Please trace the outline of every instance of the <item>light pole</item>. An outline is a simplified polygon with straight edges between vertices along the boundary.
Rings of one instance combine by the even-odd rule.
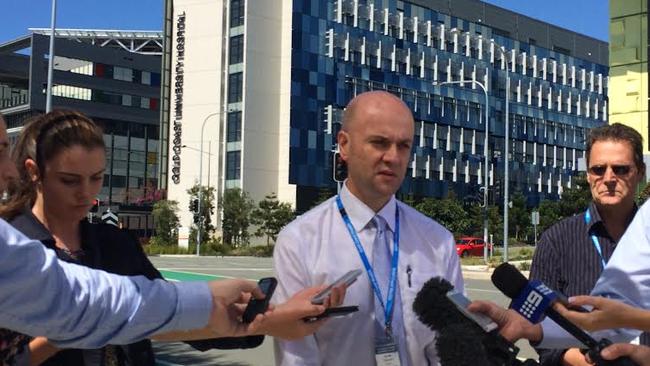
[[[503,200],[504,208],[503,215],[504,219],[503,228],[503,261],[508,263],[508,232],[509,234],[508,225],[509,195],[509,97],[510,91],[509,68],[509,62],[506,56],[506,52],[503,46],[494,47],[501,52],[502,57],[505,61],[506,79],[505,119],[504,153],[504,185],[503,183],[504,191]],[[493,46],[498,46],[492,41]]]
[[[47,86],[46,95],[46,113],[50,112],[52,108],[52,87],[54,55],[54,45],[56,22],[56,0],[52,0],[51,23],[51,29],[49,47],[48,74]]]
[[[485,126],[484,149],[484,183],[482,188],[483,190],[483,203],[484,233],[483,237],[485,245],[484,248],[484,260],[487,264],[488,258],[488,184],[488,175],[489,167],[488,154],[489,132],[489,99],[486,86],[481,82],[474,80],[468,81],[458,81],[436,82],[433,83],[434,86],[439,86],[451,84],[459,84],[463,85],[466,83],[472,83],[478,86],[483,90],[485,97]]]
[[[215,112],[206,116],[202,124],[200,138],[200,147],[199,170],[199,182],[197,198],[198,198],[197,213],[199,220],[197,224],[197,250],[196,255],[199,256],[200,254],[201,234],[201,230],[203,226],[203,222],[204,218],[201,214],[202,212],[202,174],[203,142],[204,130],[206,123],[210,117],[216,116],[221,114],[223,112]]]

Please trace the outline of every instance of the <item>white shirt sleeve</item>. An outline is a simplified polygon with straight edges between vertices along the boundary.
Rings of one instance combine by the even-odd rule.
[[[303,257],[299,252],[300,248],[300,236],[291,232],[294,227],[288,226],[279,235],[276,244],[273,257],[276,276],[278,284],[273,300],[276,303],[281,303],[286,301],[297,292],[311,286],[309,271],[305,268]],[[280,366],[301,365],[311,365],[318,366],[322,365],[319,349],[314,336],[310,335],[301,340],[289,341],[274,339],[275,357],[276,365]]]
[[[127,344],[160,332],[201,328],[207,324],[212,307],[212,297],[206,282],[175,284],[159,280],[151,281],[142,276],[134,277],[124,277],[64,262],[58,260],[54,252],[46,248],[39,242],[27,238],[4,221],[0,219],[0,326],[33,336],[46,336],[60,347],[99,348],[107,343],[118,344]]]

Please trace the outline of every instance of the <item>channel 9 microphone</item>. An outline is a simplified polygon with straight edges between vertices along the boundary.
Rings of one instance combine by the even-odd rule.
[[[498,334],[497,325],[488,318],[480,314],[474,314],[465,309],[470,302],[447,281],[439,277],[435,277],[426,282],[415,298],[413,305],[413,309],[420,321],[426,325],[432,330],[437,332],[436,347],[441,366],[472,366],[476,365],[495,366],[539,365],[535,361],[529,360],[523,363],[516,358],[519,349],[511,343]]]
[[[494,270],[491,278],[494,285],[504,294],[513,300],[510,307],[532,323],[540,323],[546,315],[588,348],[587,354],[593,363],[598,366],[632,366],[637,365],[630,358],[623,357],[610,361],[604,360],[600,355],[601,350],[613,343],[606,339],[596,340],[556,311],[552,306],[558,302],[568,305],[565,298],[549,288],[540,281],[528,281],[524,275],[512,265],[508,263],[503,263]],[[580,311],[585,309],[577,309]]]

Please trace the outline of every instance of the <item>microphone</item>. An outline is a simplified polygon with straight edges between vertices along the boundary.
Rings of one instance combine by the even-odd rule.
[[[532,323],[539,323],[546,315],[579,341],[589,348],[588,354],[590,359],[598,366],[632,366],[637,365],[627,357],[621,357],[615,360],[609,361],[602,359],[600,352],[607,346],[613,343],[606,339],[598,341],[557,312],[552,306],[557,302],[565,303],[565,299],[539,281],[528,281],[524,275],[510,263],[503,263],[496,268],[491,277],[493,284],[504,294],[512,299],[511,308],[523,316]]]
[[[417,295],[413,303],[413,309],[420,321],[437,333],[436,342],[436,348],[441,366],[471,366],[475,365],[498,366],[525,365],[537,365],[536,361],[530,360],[523,363],[516,358],[519,349],[513,344],[498,334],[498,330],[479,320],[480,314],[475,318],[473,313],[464,314],[458,306],[466,306],[470,301],[460,295],[467,302],[462,304],[452,301],[449,296],[457,299],[459,294],[447,280],[439,277],[435,277],[426,282]],[[494,329],[489,332],[484,329]]]

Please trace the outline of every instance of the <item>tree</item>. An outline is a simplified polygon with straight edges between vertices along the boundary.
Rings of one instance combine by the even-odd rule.
[[[251,213],[255,206],[253,201],[247,193],[238,188],[226,189],[221,200],[221,204],[220,208],[222,212],[223,216],[222,226],[223,232],[224,243],[233,246],[239,246],[248,243],[249,234],[248,229],[251,223],[250,217]]]
[[[460,201],[458,201],[452,193],[446,198],[442,199],[428,198],[423,199],[415,208],[427,216],[435,220],[452,232],[456,234],[465,234],[470,226],[470,220]]]
[[[261,237],[266,236],[268,246],[271,240],[275,242],[278,234],[283,227],[293,220],[295,216],[294,211],[289,203],[283,202],[279,202],[275,193],[271,193],[258,203],[258,207],[251,212],[251,223],[258,226],[258,228],[254,235]]]
[[[177,214],[178,210],[178,202],[171,200],[160,200],[154,204],[152,212],[154,223],[155,232],[154,241],[162,245],[173,245],[177,243],[178,229],[180,225],[180,221]]]
[[[512,208],[510,208],[508,217],[509,223],[509,236],[511,236],[514,229],[514,236],[516,240],[520,240],[520,235],[524,236],[531,225],[531,216],[526,204],[526,197],[520,192],[516,192],[512,197]]]
[[[493,243],[498,243],[502,242],[503,228],[503,221],[502,216],[497,206],[488,206],[488,234],[493,234]],[[484,221],[483,213],[483,209],[484,208],[477,204],[471,206],[469,209],[469,215],[468,215],[470,223],[468,231],[472,233],[475,236],[482,237],[484,229],[483,219]]]
[[[196,184],[186,191],[190,197],[190,202],[198,199],[199,187],[201,190],[200,212],[195,212],[194,208],[190,206],[190,211],[199,222],[194,221],[190,231],[190,242],[196,242],[196,231],[198,227],[201,222],[201,234],[202,242],[206,241],[211,235],[215,229],[211,221],[211,215],[214,214],[214,208],[215,188],[213,187],[201,186]]]
[[[650,199],[650,182],[648,182],[637,196],[637,203],[639,206],[643,204],[649,197]]]
[[[540,204],[539,208],[540,220],[540,232],[542,232],[555,223],[562,219],[585,211],[589,205],[592,199],[590,187],[585,175],[581,174],[574,176],[571,188],[566,188],[563,192],[559,201],[553,201],[543,200]]]

